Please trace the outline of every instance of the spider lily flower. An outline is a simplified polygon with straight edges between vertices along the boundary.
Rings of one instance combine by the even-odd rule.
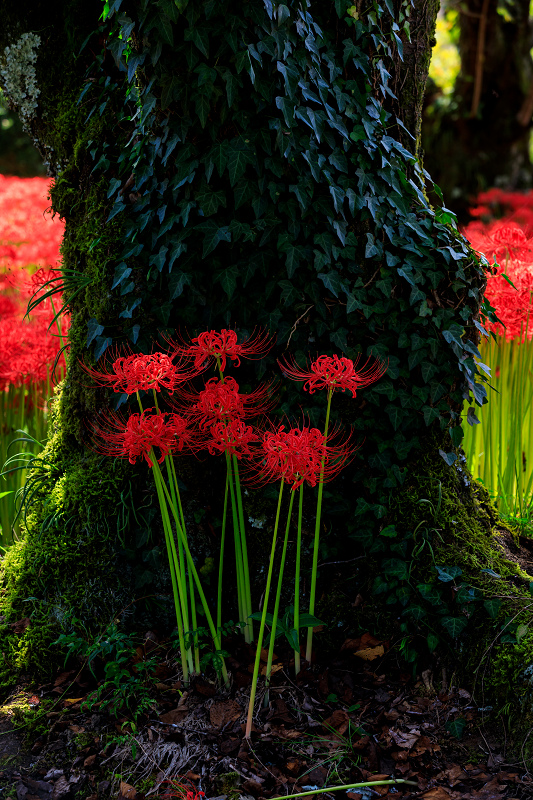
[[[180,384],[190,379],[198,374],[199,370],[188,368],[181,369],[182,362],[174,364],[168,354],[159,352],[147,355],[131,355],[117,357],[116,352],[113,360],[110,364],[108,359],[104,360],[104,371],[99,371],[80,362],[81,367],[95,380],[96,385],[112,387],[114,392],[124,393],[130,395],[143,390],[154,390],[158,392],[164,388],[172,394]]]
[[[241,357],[247,359],[260,359],[273,347],[273,338],[265,331],[254,332],[239,343],[236,331],[229,329],[223,329],[219,331],[206,331],[191,339],[191,344],[179,344],[171,339],[167,340],[173,349],[175,354],[183,358],[194,359],[195,368],[199,370],[215,361],[220,365],[220,369],[224,373],[228,357],[236,368],[240,365]]]
[[[152,456],[157,448],[160,454],[157,460],[160,464],[170,452],[182,451],[186,447],[194,450],[194,438],[185,419],[178,414],[170,413],[152,413],[156,410],[150,407],[141,414],[132,414],[126,419],[120,413],[111,413],[99,423],[95,422],[92,427],[95,443],[93,449],[97,452],[113,457],[127,458],[131,464],[135,464],[138,458],[144,459],[151,469],[153,466]]]
[[[294,358],[277,361],[283,373],[293,381],[304,381],[304,388],[311,393],[326,388],[328,392],[341,391],[350,391],[354,399],[358,390],[378,380],[386,371],[387,365],[376,359],[371,367],[367,369],[368,359],[361,370],[356,370],[359,358],[354,361],[345,357],[321,355],[311,363],[310,368],[306,370],[299,367]]]
[[[338,439],[338,430],[333,430],[328,444],[323,433],[318,429],[305,426],[286,429],[283,424],[274,430],[263,432],[260,445],[255,455],[254,474],[249,483],[260,485],[279,480],[291,485],[293,491],[305,483],[312,486],[332,480],[346,465],[355,451],[355,447],[350,447],[350,434],[346,439],[331,443],[331,439]]]
[[[211,455],[215,455],[223,453],[233,456],[240,460],[244,456],[253,456],[253,451],[249,448],[259,440],[259,438],[251,426],[247,426],[243,420],[238,418],[223,420],[216,422],[209,426],[209,435],[203,442],[201,446],[207,449]]]
[[[274,404],[273,396],[274,383],[264,384],[247,394],[240,393],[238,384],[233,378],[228,376],[223,381],[217,377],[213,377],[206,382],[203,390],[197,393],[183,389],[179,393],[180,398],[186,402],[186,407],[180,407],[180,411],[204,429],[217,422],[231,418],[250,419],[264,415],[271,409]]]

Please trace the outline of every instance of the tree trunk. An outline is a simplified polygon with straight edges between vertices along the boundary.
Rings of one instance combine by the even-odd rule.
[[[320,641],[319,658],[345,638],[369,628],[398,648],[409,662],[435,651],[445,660],[450,642],[484,624],[490,642],[495,634],[481,600],[503,593],[508,613],[527,602],[515,567],[493,544],[492,529],[498,522],[483,490],[472,482],[462,461],[460,416],[465,395],[483,401],[484,389],[474,363],[485,274],[445,213],[427,206],[423,174],[410,153],[418,153],[421,106],[437,7],[416,1],[410,15],[411,43],[407,42],[407,4],[396,9],[396,38],[382,35],[393,23],[387,10],[379,18],[347,3],[273,6],[266,2],[180,3],[111,2],[108,17],[98,26],[101,3],[65,2],[52,5],[2,3],[2,47],[23,49],[4,51],[3,86],[34,136],[55,179],[52,206],[66,221],[63,260],[65,290],[72,316],[67,376],[56,396],[48,445],[35,463],[26,500],[26,536],[4,559],[4,612],[11,621],[28,614],[27,596],[31,595],[31,624],[20,637],[10,636],[5,667],[53,668],[59,656],[48,644],[59,630],[93,629],[117,617],[138,624],[172,625],[172,608],[150,470],[101,457],[88,448],[90,421],[110,407],[109,393],[94,387],[79,365],[124,344],[146,353],[159,333],[175,327],[192,335],[206,329],[235,328],[243,336],[257,325],[277,334],[276,351],[255,370],[243,365],[244,383],[277,373],[275,355],[342,352],[346,357],[383,358],[388,372],[374,387],[334,398],[333,417],[351,426],[361,446],[352,464],[326,493],[317,614],[329,624]],[[212,597],[224,481],[217,461],[178,460],[195,557]],[[249,492],[244,515],[260,523],[249,530],[255,608],[259,604],[274,517],[269,493]],[[326,398],[283,385],[283,410],[305,408],[313,420],[324,420]],[[304,566],[310,568],[314,502],[306,492]],[[20,59],[28,76],[28,45],[37,53],[35,84],[17,90]],[[497,673],[502,686],[521,661],[517,658]],[[482,638],[463,661],[484,655]],[[228,589],[226,618],[236,613]],[[40,41],[20,37],[36,30]]]
[[[460,34],[459,43],[461,66],[449,110],[443,114],[435,111],[426,117],[424,133],[425,164],[436,183],[440,186],[449,205],[463,221],[467,219],[468,208],[478,193],[494,186],[510,190],[530,189],[532,185],[532,170],[529,154],[530,129],[533,110],[533,64],[530,53],[531,41],[530,6],[526,0],[517,0],[511,4],[505,16],[500,12],[496,0],[469,0],[459,11]]]

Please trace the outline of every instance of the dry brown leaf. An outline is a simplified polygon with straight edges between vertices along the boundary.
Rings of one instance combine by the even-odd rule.
[[[176,724],[180,722],[187,716],[188,712],[188,708],[185,706],[176,708],[163,714],[159,717],[160,721],[166,724]]]
[[[120,786],[119,796],[124,798],[127,800],[135,800],[137,793],[136,789],[131,785],[121,781]]]
[[[85,697],[81,697],[79,698],[68,698],[63,701],[64,708],[65,707],[69,707],[81,702],[84,698]]]
[[[344,734],[348,727],[349,723],[349,715],[342,709],[336,709],[331,715],[331,716],[324,720],[322,724],[326,727],[330,727],[336,730],[340,735]]]
[[[273,674],[282,669],[283,669],[283,665],[281,664],[273,664],[271,667],[271,674]],[[261,675],[266,676],[267,667],[265,664],[265,666],[261,668]]]
[[[420,733],[406,733],[399,731],[395,731],[391,729],[389,732],[391,737],[394,741],[396,745],[403,749],[410,749],[415,746],[418,741],[420,737]]]
[[[444,772],[451,787],[464,780],[466,776],[464,771],[459,765],[455,764]]]
[[[436,787],[431,789],[423,794],[422,797],[425,800],[448,800],[451,796],[449,792],[443,787]]]
[[[210,723],[215,727],[221,727],[229,722],[236,721],[242,715],[242,710],[239,704],[233,700],[225,701],[214,703],[209,710]]]
[[[383,645],[378,645],[375,647],[367,647],[359,650],[354,653],[354,657],[355,656],[362,659],[367,661],[371,661],[375,659],[384,655],[385,651]]]

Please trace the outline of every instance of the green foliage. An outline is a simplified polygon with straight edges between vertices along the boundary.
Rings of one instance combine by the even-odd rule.
[[[134,719],[152,707],[153,703],[150,693],[150,689],[156,681],[155,674],[157,659],[155,655],[147,659],[139,660],[135,658],[138,642],[130,635],[113,623],[95,640],[88,638],[86,630],[83,636],[74,631],[67,634],[62,633],[54,643],[67,651],[66,663],[69,657],[76,656],[84,660],[96,678],[95,670],[103,671],[103,678],[98,687],[82,704],[82,709],[92,710],[96,706],[102,709],[106,709],[113,715],[127,711],[132,713]],[[71,619],[72,626],[83,627],[79,620]]]

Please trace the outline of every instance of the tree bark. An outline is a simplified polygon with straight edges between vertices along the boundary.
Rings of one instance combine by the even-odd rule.
[[[521,579],[493,545],[492,530],[498,521],[484,491],[473,483],[459,457],[452,466],[440,456],[452,445],[437,420],[441,401],[455,415],[461,411],[464,374],[458,366],[446,387],[434,380],[424,413],[409,394],[421,367],[418,355],[433,331],[436,351],[423,350],[428,371],[451,365],[457,349],[476,339],[474,321],[480,302],[466,319],[460,311],[483,282],[471,259],[464,283],[445,280],[426,293],[418,314],[415,280],[390,271],[384,257],[374,268],[372,215],[352,216],[344,232],[355,232],[354,279],[345,265],[330,273],[322,296],[306,297],[306,283],[317,271],[311,262],[302,265],[293,290],[279,266],[284,230],[271,251],[261,205],[277,191],[286,202],[296,183],[290,156],[275,188],[262,187],[263,194],[226,211],[226,194],[239,177],[211,171],[222,199],[212,215],[226,238],[207,258],[205,240],[189,239],[187,280],[169,314],[175,327],[240,326],[254,291],[261,299],[252,310],[259,320],[264,309],[287,320],[277,353],[295,345],[302,350],[344,341],[346,353],[380,354],[379,346],[389,340],[390,397],[378,391],[358,394],[356,401],[336,397],[338,415],[367,437],[348,479],[341,479],[329,499],[332,530],[321,558],[319,615],[331,626],[322,639],[322,654],[345,636],[366,627],[397,644],[408,661],[435,644],[426,628],[416,627],[416,614],[429,613],[410,599],[411,628],[403,614],[406,598],[415,592],[414,584],[435,586],[435,565],[453,565],[490,596],[492,579],[481,570],[496,568],[511,605],[522,602]],[[119,140],[122,154],[139,145],[131,130],[140,108],[130,96],[127,115],[122,106],[131,87],[114,65],[109,50],[101,56],[109,30],[104,24],[78,57],[82,44],[97,26],[101,4],[67,0],[52,5],[0,3],[4,22],[0,53],[27,32],[40,31],[36,65],[37,109],[27,122],[55,180],[52,208],[66,220],[63,250],[65,291],[71,298],[72,323],[67,376],[55,399],[49,443],[30,476],[25,539],[11,550],[4,562],[4,611],[12,620],[26,612],[25,597],[33,598],[32,624],[20,640],[10,644],[7,657],[10,667],[53,668],[58,656],[48,645],[60,625],[68,631],[80,623],[93,628],[136,608],[135,624],[171,624],[171,605],[150,473],[98,457],[87,448],[87,423],[110,402],[104,391],[91,388],[79,362],[89,358],[88,342],[104,349],[107,331],[131,331],[118,290],[112,290],[135,204],[143,200],[140,175],[119,181],[124,212],[111,218],[110,179],[117,165],[105,157]],[[178,142],[175,156],[154,178],[162,193],[174,178],[178,199],[201,179],[181,180],[181,163],[197,147],[199,164],[207,153],[210,131],[217,126],[217,142],[247,142],[246,136],[278,131],[276,142],[290,141],[291,123],[284,119],[274,96],[262,95],[262,111],[249,114],[249,95],[262,87],[226,79],[225,88],[207,108],[196,105],[199,121]],[[160,57],[162,84],[154,89],[154,127],[167,117],[175,124],[184,118],[188,98],[181,75],[210,82],[220,65],[191,21],[190,62],[176,60],[183,34],[178,9],[169,7],[169,16],[157,16],[167,43],[151,61],[133,62],[145,45],[133,26],[129,64],[139,63],[136,86],[144,99]],[[420,112],[437,5],[416,0],[412,15],[411,44],[403,32],[404,58],[382,56],[381,67],[390,71],[393,94],[385,100],[415,139],[400,128],[405,143],[417,155],[420,141]],[[208,578],[217,542],[214,527],[223,481],[218,467],[181,461],[181,478],[188,487],[186,512],[194,529],[195,557]],[[226,235],[234,219],[246,226],[256,213],[263,234],[243,251],[248,262],[262,252],[269,267],[224,304],[213,290],[217,252],[225,253],[225,277],[237,257]],[[259,580],[268,550],[272,512],[265,500],[251,496],[246,515],[267,521],[253,535],[252,558],[258,604],[261,591]],[[323,205],[319,234],[327,235],[344,220],[329,192],[331,176],[316,189]],[[355,31],[317,3],[310,11],[341,48]],[[370,285],[375,306],[349,314],[332,280],[351,280],[349,297],[355,306]],[[372,41],[368,51],[355,56],[373,65],[374,91],[366,131],[384,103]],[[462,333],[444,337],[423,324],[440,308]],[[291,210],[284,223],[304,252],[316,229],[303,234],[304,220]],[[468,601],[456,609],[453,591],[447,591],[440,620],[469,621]],[[220,124],[220,96],[235,91],[241,115]],[[163,219],[152,218],[143,234],[151,258],[158,259],[157,234]],[[254,0],[246,10],[258,25],[269,24],[269,4]],[[143,310],[137,319],[152,332],[161,326],[157,303]],[[191,319],[188,306],[204,290],[204,319]],[[79,97],[84,89],[104,92],[107,104],[97,105]],[[348,167],[354,204],[364,192],[359,165],[359,185]],[[143,5],[131,2],[121,8],[137,21]],[[166,594],[165,603],[156,609],[142,596]],[[416,170],[406,154],[404,192]],[[393,326],[404,318],[417,326],[400,335]],[[169,298],[163,277],[157,298],[161,307]],[[342,79],[350,80],[361,68],[349,62]],[[129,36],[125,34],[112,51],[118,60]],[[278,6],[276,24],[282,28],[286,6]],[[8,74],[3,89],[17,102]],[[396,247],[410,233],[398,226]],[[440,267],[455,264],[439,250]],[[305,524],[311,529],[314,511],[310,502]],[[357,119],[349,119],[359,137],[364,135]],[[380,617],[380,596],[391,610]],[[247,55],[237,37],[237,59]],[[362,427],[366,407],[376,411]],[[325,407],[310,399],[319,418]],[[327,325],[346,312],[349,321]],[[136,344],[148,351],[151,343],[140,338]],[[334,157],[344,171],[343,152]],[[99,68],[84,76],[93,60]],[[445,637],[446,625],[441,625],[437,639]],[[417,218],[401,211],[412,226]],[[481,642],[472,657],[484,655]],[[145,148],[156,146],[147,134]],[[407,269],[399,258],[391,265]],[[375,581],[389,569],[387,581]],[[279,282],[268,290],[271,275]],[[134,261],[133,283],[139,281]],[[388,493],[387,506],[378,499]]]

